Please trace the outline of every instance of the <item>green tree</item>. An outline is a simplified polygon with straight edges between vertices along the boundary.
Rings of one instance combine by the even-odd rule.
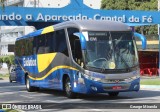
[[[3,57],[0,57],[0,63],[3,63]]]
[[[10,55],[8,56],[11,64],[12,65],[16,64],[15,63],[15,56],[14,55]]]
[[[0,0],[0,5],[2,8],[3,11],[5,7],[5,1],[7,0]]]
[[[14,63],[15,57],[14,55],[8,55],[10,56],[1,57],[0,59],[2,59],[3,63],[6,63],[8,68],[9,71],[11,66],[12,65],[16,64]]]
[[[2,67],[3,61],[3,57],[0,57],[0,70]]]
[[[157,0],[102,0],[101,5],[101,9],[114,10],[151,10],[149,11],[157,10],[157,6],[158,2]],[[157,25],[154,25],[150,26],[146,26],[136,27],[135,29],[136,31],[145,35],[155,34],[159,33],[157,32],[157,28],[158,30]]]
[[[115,10],[116,9],[123,10],[127,10],[128,9],[127,4],[127,0],[102,0],[101,7],[103,9]]]

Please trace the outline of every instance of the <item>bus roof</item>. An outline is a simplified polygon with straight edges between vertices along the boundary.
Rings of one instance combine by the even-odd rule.
[[[23,36],[19,38],[16,39],[18,40],[22,39],[36,36],[44,34],[51,32],[55,32],[53,31],[64,28],[71,27],[79,28],[81,32],[82,31],[127,31],[131,30],[130,27],[125,24],[121,22],[110,21],[104,20],[77,20],[73,21],[68,21],[60,23],[55,25],[49,26],[44,28],[31,33],[27,35]]]

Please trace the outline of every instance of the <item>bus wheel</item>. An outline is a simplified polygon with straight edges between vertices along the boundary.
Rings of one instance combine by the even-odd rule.
[[[68,76],[65,81],[65,89],[64,87],[66,95],[68,98],[75,98],[75,96],[76,96],[74,92],[73,93],[71,88],[72,88],[71,84],[70,79]]]
[[[30,85],[30,80],[28,75],[27,74],[26,81],[26,88],[28,92],[31,92],[35,90],[35,88]]]
[[[108,92],[109,96],[113,97],[118,96],[119,92],[109,92],[109,94]]]

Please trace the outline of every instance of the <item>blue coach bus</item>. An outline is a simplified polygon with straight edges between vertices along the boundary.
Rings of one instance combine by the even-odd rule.
[[[16,40],[15,51],[15,55],[17,82],[20,82],[22,84],[26,84],[26,88],[29,92],[34,91],[38,88],[43,88],[56,89],[65,91],[67,97],[71,98],[75,97],[76,93],[90,94],[101,93],[107,93],[111,96],[117,96],[121,92],[134,91],[138,91],[140,87],[140,74],[139,69],[138,54],[134,37],[134,33],[132,31],[130,27],[125,24],[118,22],[109,21],[89,20],[83,20],[79,21],[69,21],[61,23],[38,30],[25,36],[21,37]]]

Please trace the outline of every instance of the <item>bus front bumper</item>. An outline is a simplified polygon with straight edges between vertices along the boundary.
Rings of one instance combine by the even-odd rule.
[[[136,78],[138,79],[133,80],[130,82],[126,82],[120,83],[122,82],[112,83],[104,83],[98,82],[91,80],[85,79],[83,85],[82,83],[80,84],[76,83],[78,84],[75,84],[76,82],[74,83],[73,90],[72,88],[73,92],[80,93],[88,94],[97,93],[103,93],[116,92],[120,92],[135,91],[139,91],[140,87],[140,78]]]

